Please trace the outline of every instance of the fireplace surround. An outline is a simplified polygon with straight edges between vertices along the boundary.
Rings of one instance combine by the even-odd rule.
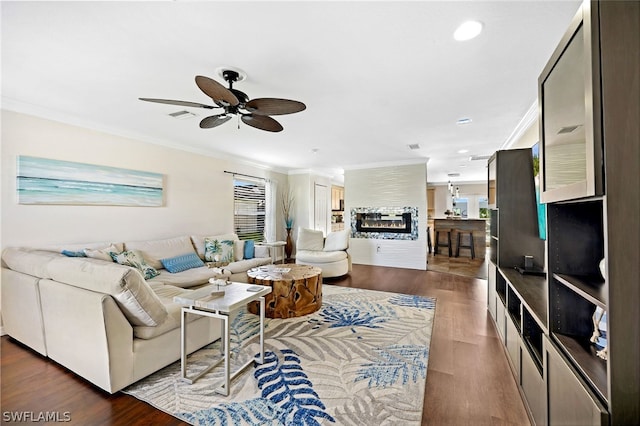
[[[404,240],[414,240],[418,239],[418,209],[414,207],[361,207],[351,209],[351,229],[353,238],[389,239]]]

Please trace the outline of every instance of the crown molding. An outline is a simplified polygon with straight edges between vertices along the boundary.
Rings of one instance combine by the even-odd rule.
[[[499,148],[501,150],[509,149],[515,142],[519,140],[522,136],[531,126],[538,118],[538,103],[537,98],[530,107],[512,132]]]
[[[8,98],[2,96],[1,101],[1,106],[3,110],[15,112],[90,130],[137,141],[165,147],[221,160],[230,161],[260,169],[285,174],[290,170],[283,168],[259,163],[240,157],[229,155],[216,151],[206,150],[178,144],[170,140],[155,138],[150,137],[146,135],[133,132],[128,132],[58,111],[51,110],[37,105],[26,103]]]

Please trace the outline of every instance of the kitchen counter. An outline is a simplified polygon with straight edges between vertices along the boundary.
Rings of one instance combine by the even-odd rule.
[[[468,244],[468,232],[472,232],[474,239],[474,246],[476,259],[484,259],[486,252],[486,219],[452,218],[434,218],[434,230],[437,231],[440,229],[451,229],[452,251],[454,257],[457,246],[458,233],[463,232],[462,244]],[[460,253],[460,257],[471,257],[470,249],[461,249]],[[446,241],[446,234],[441,233],[440,239],[441,243]],[[440,250],[440,254],[448,255],[445,248]],[[432,245],[435,247],[435,238]]]

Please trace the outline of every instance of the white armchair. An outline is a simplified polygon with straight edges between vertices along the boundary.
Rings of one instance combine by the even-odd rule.
[[[321,268],[323,278],[342,276],[350,272],[352,268],[351,259],[347,251],[349,245],[350,231],[346,230],[334,232],[330,232],[325,239],[322,231],[318,231],[299,227],[296,244],[296,263],[314,266]]]

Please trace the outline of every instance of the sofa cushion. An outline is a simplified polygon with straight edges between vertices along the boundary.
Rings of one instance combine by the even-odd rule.
[[[139,250],[147,263],[155,269],[159,269],[163,268],[161,259],[169,258],[188,253],[194,250],[191,240],[188,236],[182,236],[173,238],[157,240],[125,242],[125,246],[126,250]]]
[[[88,258],[67,258],[62,256],[50,261],[46,267],[51,279],[77,287],[97,292],[111,295],[131,324],[135,326],[145,325],[154,326],[161,324],[167,316],[167,311],[158,297],[151,289],[137,270],[114,263]]]
[[[256,258],[251,259],[247,259],[231,263],[228,265],[223,267],[222,270],[226,273],[234,274],[238,273],[245,272],[249,269],[259,266],[266,265],[271,263],[271,257],[263,258]]]
[[[319,251],[323,250],[324,244],[324,239],[323,232],[304,228],[299,228],[298,233],[296,245],[296,250],[315,250]]]
[[[205,240],[205,261],[211,262],[215,261],[229,263],[234,261],[234,241],[229,239],[221,240],[206,237]]]
[[[205,266],[202,260],[198,256],[195,251],[182,255],[176,256],[171,258],[161,259],[161,263],[166,270],[171,273],[176,273],[184,271],[191,269]]]
[[[144,258],[141,253],[137,250],[128,250],[118,254],[114,253],[110,253],[113,260],[119,264],[132,267],[136,269],[143,275],[144,279],[150,279],[160,274],[156,269],[146,263]]]
[[[36,250],[24,248],[6,248],[2,254],[2,261],[9,269],[29,275],[42,278],[51,278],[47,269],[48,263],[54,259],[65,258],[58,252],[43,250]]]
[[[163,273],[160,275],[149,280],[149,284],[154,283],[163,283],[172,285],[177,287],[184,288],[190,287],[207,283],[209,278],[216,277],[220,275],[215,268],[209,268],[205,266],[189,269],[175,274],[169,273]]]
[[[341,231],[331,232],[327,235],[324,246],[323,251],[333,251],[344,250],[348,249],[349,244],[350,230],[346,229]]]
[[[122,252],[124,249],[124,243],[120,242],[91,242],[87,243],[76,243],[68,244],[60,245],[62,244],[49,245],[42,247],[40,247],[37,249],[59,252],[63,250],[76,251],[80,251],[86,249],[101,249],[110,246],[116,247],[116,252]]]
[[[205,258],[205,238],[215,239],[220,240],[237,240],[238,236],[234,233],[227,233],[225,234],[209,236],[202,236],[192,235],[191,238],[192,244],[200,258],[204,260]]]
[[[181,307],[183,306],[172,301],[174,297],[190,291],[175,286],[156,283],[150,286],[151,288],[159,298],[167,310],[168,314],[165,320],[157,326],[133,326],[133,332],[135,337],[148,340],[180,327],[181,323]],[[187,323],[203,317],[197,315],[187,314]]]
[[[308,262],[316,264],[317,263],[322,263],[335,262],[347,259],[348,255],[346,251],[343,250],[339,251],[332,251],[328,252],[320,251],[298,250],[296,253],[296,261]]]

